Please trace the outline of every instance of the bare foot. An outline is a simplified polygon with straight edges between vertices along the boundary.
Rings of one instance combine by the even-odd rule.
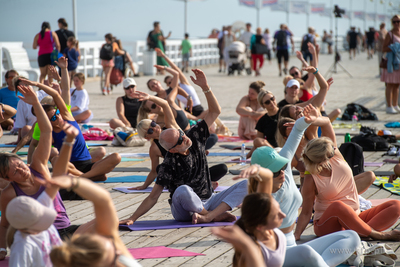
[[[215,217],[213,221],[216,222],[232,222],[236,221],[236,216],[232,214],[229,212],[225,212]]]
[[[214,181],[211,182],[213,189],[214,191],[219,185],[219,183],[217,182],[212,182]]]
[[[192,224],[205,223],[207,223],[211,221],[212,220],[207,219],[205,215],[202,215],[197,213],[193,213],[192,218]]]
[[[400,241],[400,230],[394,230],[387,232],[388,236],[388,239],[386,240],[396,241]]]

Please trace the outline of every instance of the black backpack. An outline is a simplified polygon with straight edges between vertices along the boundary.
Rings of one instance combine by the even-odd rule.
[[[358,135],[357,135],[352,138],[351,137],[351,142],[357,143],[359,145],[363,148],[363,151],[387,151],[389,147],[389,145],[388,141],[384,138],[375,134],[371,133],[362,133]]]
[[[359,145],[356,143],[352,142],[348,142],[342,144],[339,149],[345,160],[348,164],[352,170],[354,176],[364,172],[364,165],[363,148]]]
[[[308,34],[306,34],[303,39],[303,41],[301,47],[301,51],[304,52],[308,52],[308,43],[311,42],[312,42],[312,37]]]
[[[352,117],[356,112],[358,120],[378,120],[378,118],[375,113],[374,113],[368,109],[363,106],[359,104],[353,103],[349,103],[351,104],[347,104],[347,107],[344,112],[342,116],[342,120],[352,120]]]
[[[279,32],[278,30],[277,37],[277,46],[282,47],[287,46],[287,32],[282,30],[280,30]]]
[[[110,44],[107,43],[103,45],[100,51],[100,59],[105,60],[111,60],[114,56],[113,48],[112,43]]]

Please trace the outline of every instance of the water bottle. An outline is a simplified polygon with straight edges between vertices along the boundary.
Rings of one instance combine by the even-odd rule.
[[[246,148],[245,143],[242,143],[241,148],[240,161],[240,165],[246,165],[246,150],[245,152]]]
[[[346,143],[351,142],[351,137],[349,133],[346,133],[345,135],[344,142]]]
[[[351,130],[353,131],[357,131],[358,129],[358,124],[357,126],[358,122],[358,119],[356,115],[353,115],[352,118],[352,126]]]

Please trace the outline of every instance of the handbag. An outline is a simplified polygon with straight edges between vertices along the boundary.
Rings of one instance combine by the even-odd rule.
[[[267,54],[269,49],[268,48],[267,46],[260,43],[257,43],[253,46],[255,46],[255,54]]]
[[[58,61],[59,58],[63,56],[63,54],[59,52],[56,48],[54,40],[52,36],[52,32],[50,30],[50,38],[53,46],[53,50],[51,54],[50,53],[51,65],[56,66],[56,63],[54,62]]]
[[[383,69],[387,69],[387,66],[388,62],[387,58],[383,57],[381,58],[383,59],[381,59],[379,67]],[[391,40],[390,44],[393,43],[393,32],[391,36]]]

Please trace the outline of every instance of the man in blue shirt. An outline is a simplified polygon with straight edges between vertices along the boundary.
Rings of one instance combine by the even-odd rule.
[[[11,106],[15,109],[17,109],[17,105],[20,99],[17,96],[15,92],[15,88],[13,82],[13,78],[18,76],[18,72],[14,70],[8,70],[5,75],[6,83],[7,83],[7,87],[0,89],[0,103]],[[14,117],[4,121],[1,124],[2,128],[7,130],[11,130],[13,126],[15,115]],[[19,92],[18,95],[22,96]]]
[[[294,52],[294,46],[293,37],[292,39],[293,34],[290,32],[285,24],[281,24],[280,26],[280,30],[275,33],[274,37],[273,48],[275,52],[276,50],[277,61],[278,59],[279,76],[282,76],[282,67],[281,69],[282,57],[284,60],[284,70],[285,75],[287,74],[289,57],[289,40],[292,46],[292,52]],[[275,45],[276,42],[276,47]]]

